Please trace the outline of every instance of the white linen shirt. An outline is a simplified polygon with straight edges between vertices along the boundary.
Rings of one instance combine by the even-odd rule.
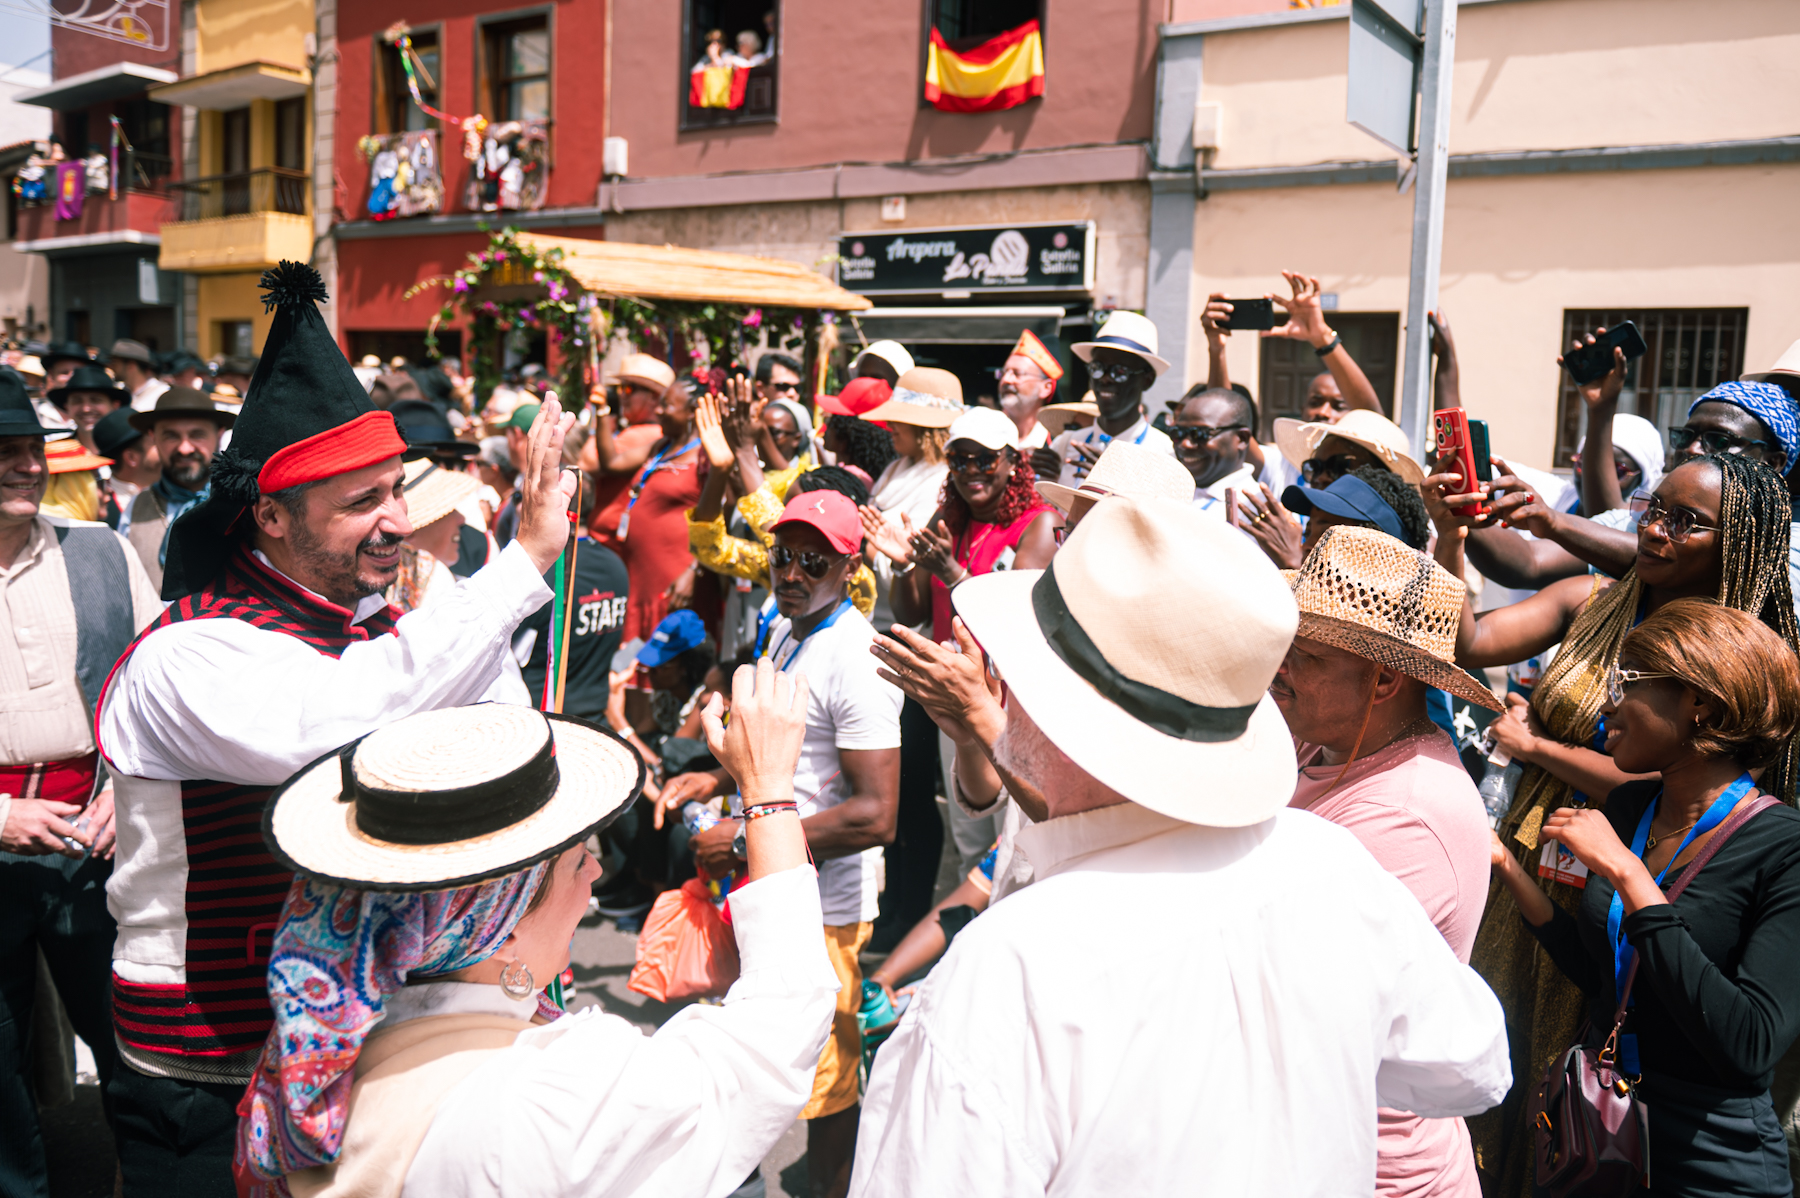
[[[1437,1117],[1478,1113],[1502,1101],[1511,1081],[1502,1011],[1487,984],[1455,957],[1409,891],[1375,862],[1350,833],[1307,812],[1285,809],[1261,824],[1237,829],[1191,826],[1129,803],[1035,824],[1020,831],[1016,853],[1029,858],[1036,879],[970,923],[920,989],[873,1065],[860,1123],[851,1198],[951,1194],[1084,1196],[1102,1194],[1369,1195],[1374,1187],[1378,1104]]]
[[[1054,449],[1064,464],[1059,480],[1063,486],[1076,487],[1085,476],[1087,463],[1072,447],[1078,444],[1088,446],[1098,453],[1114,439],[1175,456],[1174,446],[1169,436],[1153,426],[1140,415],[1139,421],[1115,436],[1110,436],[1100,429],[1097,423],[1081,429],[1068,428],[1050,442],[1050,448]],[[1082,473],[1076,474],[1076,465],[1083,465]]]
[[[117,854],[107,889],[109,908],[119,926],[114,952],[114,971],[131,982],[184,984],[187,865],[180,782],[204,779],[265,788],[277,785],[314,760],[379,727],[416,712],[517,697],[522,686],[504,673],[512,631],[551,594],[522,545],[514,544],[442,600],[398,619],[394,633],[352,644],[336,659],[291,636],[228,617],[183,621],[155,630],[120,665],[104,697],[98,723],[100,747],[115,779]],[[352,621],[359,624],[387,604],[377,594],[359,602]]]
[[[403,1198],[493,1198],[535,1195],[679,1198],[729,1194],[756,1167],[807,1102],[840,987],[819,935],[820,908],[811,868],[800,867],[759,879],[732,891],[731,908],[742,968],[721,1006],[689,1005],[649,1036],[620,1017],[594,1006],[522,1033],[513,1045],[494,1054],[445,1096],[406,1175]],[[493,1011],[497,1000],[477,994],[465,1006],[439,1001],[418,1003],[418,1015]],[[497,986],[461,988],[499,995]]]
[[[1251,535],[1242,525],[1250,520],[1254,510],[1244,497],[1253,494],[1260,496],[1254,467],[1246,462],[1236,470],[1204,488],[1196,488],[1193,498],[1193,506],[1210,517],[1228,522],[1227,492],[1235,492],[1238,498],[1240,521],[1239,529],[1247,538]]]

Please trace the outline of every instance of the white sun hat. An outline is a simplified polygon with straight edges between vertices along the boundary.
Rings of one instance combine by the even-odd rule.
[[[1392,472],[1408,483],[1417,485],[1423,482],[1426,474],[1413,456],[1409,438],[1398,426],[1378,413],[1364,409],[1354,409],[1344,414],[1336,423],[1302,421],[1286,417],[1275,419],[1273,429],[1276,443],[1283,455],[1298,469],[1315,454],[1326,437],[1335,436],[1368,449]]]
[[[951,591],[955,609],[1010,687],[1010,694],[1054,745],[1083,771],[1129,800],[1176,819],[1200,825],[1234,827],[1262,823],[1292,798],[1297,762],[1291,734],[1267,689],[1285,657],[1298,623],[1297,603],[1281,574],[1247,537],[1184,502],[1113,497],[1097,502],[1044,571],[1003,571],[969,579]]]
[[[1157,354],[1158,334],[1156,325],[1145,316],[1129,311],[1115,311],[1107,319],[1093,340],[1074,344],[1070,350],[1084,362],[1090,362],[1095,348],[1110,348],[1131,353],[1145,360],[1158,378],[1169,369],[1170,363]]]
[[[419,713],[388,725],[304,768],[276,791],[264,813],[263,836],[276,860],[301,874],[364,890],[413,891],[453,889],[514,872],[560,853],[611,822],[641,793],[647,771],[638,755],[612,732],[582,720],[512,704],[486,703]]]
[[[1035,484],[1041,498],[1067,515],[1076,496],[1088,496],[1096,500],[1114,495],[1135,499],[1160,498],[1183,502],[1191,501],[1195,489],[1192,476],[1179,460],[1168,454],[1114,438],[1106,447],[1078,487],[1040,480]]]

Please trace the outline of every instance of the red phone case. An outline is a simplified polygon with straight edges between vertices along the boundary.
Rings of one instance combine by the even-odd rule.
[[[1469,435],[1466,412],[1459,408],[1440,410],[1434,414],[1437,453],[1441,457],[1445,450],[1454,450],[1457,458],[1457,472],[1461,474],[1465,491],[1473,491],[1478,485],[1474,457]],[[1453,509],[1457,515],[1468,517],[1480,516],[1486,509],[1485,505],[1477,503]]]

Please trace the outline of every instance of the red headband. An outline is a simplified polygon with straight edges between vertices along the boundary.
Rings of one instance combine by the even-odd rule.
[[[291,444],[271,455],[258,474],[259,491],[268,494],[356,470],[404,454],[406,447],[391,412],[373,409],[346,423]]]

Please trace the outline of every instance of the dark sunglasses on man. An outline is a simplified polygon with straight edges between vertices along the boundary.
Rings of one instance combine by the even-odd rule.
[[[1686,452],[1697,440],[1706,454],[1727,453],[1742,453],[1751,449],[1770,449],[1768,443],[1760,440],[1750,439],[1715,430],[1704,430],[1685,427],[1669,429],[1669,443],[1674,452]]]
[[[1219,437],[1227,433],[1248,431],[1248,426],[1237,424],[1215,427],[1196,425],[1180,425],[1170,424],[1167,432],[1176,445],[1187,444],[1202,446],[1209,444]]]
[[[1089,362],[1088,372],[1091,379],[1102,380],[1127,381],[1139,374],[1149,372],[1149,366],[1132,363],[1113,362],[1115,363]]]
[[[798,560],[800,568],[806,575],[814,579],[823,578],[841,559],[842,555],[829,555],[811,551],[796,552],[782,545],[776,545],[769,550],[769,558],[772,568],[776,570],[784,569]]]

